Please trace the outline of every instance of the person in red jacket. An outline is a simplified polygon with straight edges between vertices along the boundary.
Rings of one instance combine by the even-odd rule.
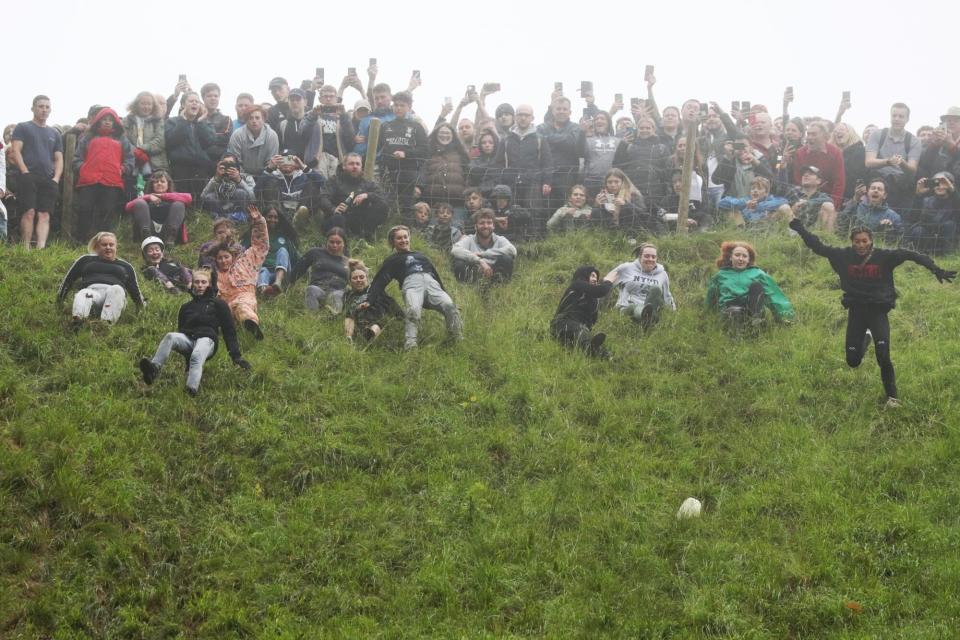
[[[823,123],[816,120],[808,125],[806,131],[806,144],[797,149],[793,169],[792,182],[796,185],[801,185],[804,169],[809,166],[815,166],[820,170],[819,175],[822,181],[820,190],[831,196],[835,208],[839,209],[842,205],[846,183],[843,153],[839,148],[828,142],[829,133]]]
[[[80,243],[101,231],[114,231],[123,194],[124,176],[132,176],[135,165],[133,147],[126,137],[121,121],[114,110],[104,107],[98,111],[78,144],[73,164],[76,173],[77,201],[74,230],[74,238]]]

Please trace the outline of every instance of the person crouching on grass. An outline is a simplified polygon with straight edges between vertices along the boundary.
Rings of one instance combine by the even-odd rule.
[[[232,360],[241,369],[249,370],[252,366],[242,357],[233,320],[226,302],[216,296],[216,287],[211,284],[211,272],[206,269],[199,269],[193,273],[192,300],[182,305],[179,311],[177,332],[167,333],[161,341],[153,358],[141,358],[139,365],[145,383],[149,385],[154,382],[172,351],[182,354],[188,361],[186,391],[191,395],[197,395],[202,375],[204,363],[215,354],[218,346],[218,336],[221,332]]]
[[[256,205],[249,205],[248,210],[251,222],[251,246],[241,253],[227,240],[213,247],[209,254],[215,259],[217,283],[219,295],[227,304],[235,320],[240,323],[259,340],[264,338],[257,313],[256,285],[259,271],[269,250],[269,236],[266,222]]]
[[[388,242],[395,252],[385,260],[371,283],[368,301],[358,306],[361,310],[381,303],[387,286],[391,280],[396,280],[400,286],[405,304],[405,350],[416,349],[423,306],[440,311],[445,317],[448,334],[456,340],[462,340],[462,324],[459,311],[449,295],[444,289],[439,275],[431,260],[421,253],[410,250],[410,232],[408,227],[399,224],[388,231]]]

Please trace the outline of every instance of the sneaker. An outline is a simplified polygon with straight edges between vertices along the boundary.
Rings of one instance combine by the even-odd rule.
[[[272,284],[267,286],[262,290],[262,294],[264,298],[270,299],[275,297],[280,294],[281,290],[276,284]]]
[[[599,351],[604,343],[606,338],[606,334],[602,332],[598,332],[598,333],[594,335],[590,341],[589,345],[589,349],[591,352],[595,352]]]
[[[640,314],[639,323],[642,329],[646,331],[650,329],[654,323],[655,320],[654,315],[654,308],[648,305],[643,307]]]
[[[198,393],[198,389],[187,386],[186,385],[185,389],[188,394],[192,397],[196,397]]]
[[[409,340],[405,342],[404,347],[403,346],[404,351],[412,351],[417,349],[417,341],[415,340],[411,341]]]
[[[245,319],[243,323],[244,328],[254,335],[257,340],[263,340],[264,335],[260,327],[256,322],[251,319]]]
[[[863,340],[861,354],[865,355],[867,351],[872,340],[872,335],[871,330],[867,329]]]
[[[139,367],[142,373],[144,382],[148,385],[152,385],[159,373],[160,368],[149,359],[147,358],[142,358],[139,363]]]
[[[885,409],[894,409],[899,408],[903,405],[897,398],[893,397],[888,397],[886,402],[884,406]]]

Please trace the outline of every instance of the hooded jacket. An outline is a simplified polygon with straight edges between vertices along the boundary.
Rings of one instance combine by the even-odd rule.
[[[423,198],[430,202],[448,202],[452,203],[462,201],[462,194],[466,187],[466,176],[469,159],[459,146],[454,142],[443,148],[434,148],[434,151],[426,161],[421,172],[420,184]]]
[[[676,304],[669,287],[669,277],[662,264],[657,263],[652,271],[648,272],[643,271],[639,260],[623,263],[617,267],[617,279],[612,285],[621,287],[616,307],[621,310],[632,305],[643,305],[652,286],[658,286],[662,290],[665,304],[676,311]]]
[[[192,295],[192,300],[185,303],[180,307],[178,315],[178,332],[182,333],[192,340],[206,337],[212,340],[214,344],[214,349],[210,357],[216,353],[218,346],[218,337],[221,332],[232,360],[237,361],[242,357],[233,319],[228,306],[222,299],[217,298],[216,286],[212,283],[202,296]]]
[[[597,321],[600,300],[609,294],[613,284],[607,281],[603,281],[596,284],[589,284],[589,278],[590,274],[598,271],[592,266],[581,266],[575,272],[570,284],[564,292],[553,319],[553,323],[559,320],[570,320],[584,324],[588,328],[592,328]]]
[[[708,287],[705,301],[708,307],[723,309],[748,296],[750,285],[757,281],[761,283],[769,306],[777,319],[791,319],[795,318],[795,312],[791,304],[773,278],[757,266],[751,266],[741,270],[737,270],[732,267],[723,267],[711,278]]]
[[[123,175],[133,175],[135,164],[133,147],[126,138],[120,118],[112,109],[105,107],[97,113],[78,146],[73,163],[74,170],[78,172],[76,184],[77,188],[99,184],[110,187],[123,188]],[[108,117],[113,118],[114,126],[109,135],[98,134],[99,125]]]

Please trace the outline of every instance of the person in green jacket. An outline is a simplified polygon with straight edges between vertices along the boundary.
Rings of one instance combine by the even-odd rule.
[[[796,316],[793,307],[773,278],[763,270],[756,266],[756,251],[750,244],[740,241],[732,241],[721,244],[721,253],[715,264],[721,269],[710,279],[706,296],[707,307],[716,307],[729,318],[749,320],[753,322],[762,322],[764,308],[769,307],[777,320],[790,321]]]

